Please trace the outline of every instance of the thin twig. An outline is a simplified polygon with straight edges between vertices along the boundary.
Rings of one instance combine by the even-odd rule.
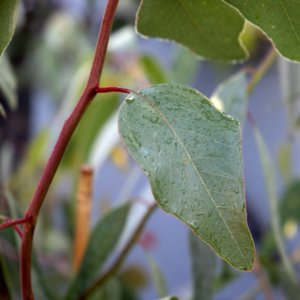
[[[96,93],[102,93],[117,92],[129,94],[133,92],[132,90],[126,88],[120,87],[96,87],[95,90]]]
[[[145,226],[145,225],[157,206],[156,202],[149,206],[148,211],[147,211],[138,225],[130,238],[120,254],[112,264],[110,268],[104,273],[102,275],[82,296],[81,294],[80,300],[84,300],[88,298],[99,286],[101,286],[114,275],[117,273],[130,251],[132,249]]]
[[[5,221],[4,223],[0,224],[0,230],[10,227],[12,227],[16,225],[23,224],[30,222],[30,219],[27,217],[21,217],[23,218],[14,219]]]
[[[13,228],[21,239],[23,239],[23,232],[18,225],[14,225]]]

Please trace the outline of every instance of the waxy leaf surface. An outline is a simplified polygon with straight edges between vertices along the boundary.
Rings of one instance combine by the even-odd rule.
[[[1,0],[0,3],[0,56],[4,50],[7,46],[13,36],[16,24],[16,17],[19,0]]]
[[[175,84],[165,84],[150,87],[139,92],[129,95],[121,107],[119,117],[119,130],[130,153],[149,178],[153,194],[162,209],[176,216],[190,227],[194,232],[211,246],[219,256],[236,268],[243,270],[250,270],[253,264],[254,254],[254,245],[246,223],[245,201],[242,167],[240,139],[240,128],[238,122],[218,111],[202,94],[191,88]]]
[[[137,15],[137,28],[140,33],[147,36],[167,39],[175,41],[184,45],[200,56],[212,59],[223,60],[240,60],[246,58],[245,50],[240,46],[239,36],[243,28],[244,20],[236,11],[224,3],[220,0],[198,1],[200,0],[143,0]]]
[[[238,9],[244,17],[262,29],[274,43],[276,47],[281,53],[283,55],[290,59],[300,61],[300,0],[262,0],[258,1],[250,0],[223,0],[227,3]]]

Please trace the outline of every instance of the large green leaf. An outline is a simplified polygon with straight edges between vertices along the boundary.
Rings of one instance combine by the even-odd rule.
[[[192,265],[193,279],[193,291],[194,289],[193,299],[195,300],[199,299],[204,300],[211,300],[213,296],[213,283],[215,275],[216,263],[216,257],[209,247],[196,237],[194,234],[190,233],[190,253]]]
[[[17,11],[19,0],[1,0],[0,3],[0,56],[9,43],[14,33],[16,24],[16,19]]]
[[[72,282],[65,299],[71,300],[72,299],[79,299],[83,292],[90,287],[97,278],[97,276],[106,259],[115,247],[120,237],[124,227],[131,204],[127,204],[114,210],[101,219],[99,223],[95,227],[92,232],[89,241],[80,269]]]
[[[239,10],[243,16],[253,23],[261,28],[272,40],[279,51],[285,56],[290,59],[300,61],[300,0],[262,0],[258,1],[248,0],[224,0],[224,2],[230,4]]]
[[[182,44],[188,47],[198,55],[212,59],[225,60],[240,60],[246,58],[245,50],[241,47],[239,36],[243,28],[244,20],[238,13],[220,0],[201,1],[197,0],[143,0],[137,15],[137,28],[140,33],[152,37],[158,37],[173,40]]]
[[[244,123],[246,116],[247,108],[248,104],[247,83],[247,78],[245,72],[239,72],[228,79],[217,87],[217,89],[212,93],[211,99],[213,103],[219,110],[228,114],[237,120],[242,124]]]
[[[119,116],[119,130],[130,153],[144,171],[149,178],[153,194],[156,200],[164,210],[176,216],[188,225],[192,230],[212,247],[218,255],[235,267],[242,270],[250,270],[253,264],[254,254],[254,245],[246,221],[244,186],[243,181],[240,138],[240,128],[238,122],[218,111],[202,94],[191,88],[175,84],[165,84],[151,87],[128,96],[126,101],[122,104]]]

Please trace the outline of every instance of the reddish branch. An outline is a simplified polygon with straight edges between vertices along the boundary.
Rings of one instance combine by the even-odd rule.
[[[4,223],[0,224],[0,230],[4,229],[8,227],[19,225],[19,224],[23,224],[27,222],[30,222],[30,219],[26,217],[24,217],[22,218],[14,219],[5,221]]]
[[[126,89],[128,88],[116,87],[96,87],[95,90],[96,93],[100,93],[117,92],[129,94],[132,93],[132,90]]]
[[[36,224],[39,212],[54,176],[72,135],[76,127],[87,108],[97,92],[96,89],[98,86],[104,63],[109,38],[116,9],[118,4],[118,0],[108,0],[99,34],[94,58],[89,78],[86,86],[74,110],[66,121],[64,125],[48,161],[45,167],[30,204],[23,219],[7,222],[2,227],[12,226],[18,224],[22,220],[24,227],[21,249],[21,275],[22,295],[24,300],[30,300],[34,298],[31,283],[31,261],[33,237]],[[113,91],[124,92],[130,90],[120,89]]]

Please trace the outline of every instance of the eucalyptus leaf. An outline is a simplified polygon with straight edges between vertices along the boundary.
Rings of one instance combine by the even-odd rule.
[[[109,213],[100,220],[91,233],[86,251],[80,268],[74,279],[73,279],[66,296],[65,299],[71,300],[80,298],[80,295],[93,284],[99,274],[99,271],[110,254],[115,247],[119,239],[124,228],[124,227],[131,204],[125,204]]]
[[[254,246],[246,221],[245,199],[242,166],[240,128],[238,122],[218,111],[207,98],[194,89],[182,85],[172,84],[165,84],[151,87],[129,95],[121,107],[119,115],[119,130],[131,155],[141,167],[149,178],[153,194],[162,209],[176,216],[190,227],[194,232],[211,246],[217,254],[234,267],[243,270],[249,270],[253,267],[254,253]]]
[[[213,296],[213,283],[215,274],[216,262],[216,257],[212,251],[207,245],[197,238],[194,234],[190,233],[190,250],[192,266],[193,278],[193,288],[194,292],[193,299],[195,300],[199,299],[204,300],[211,300]]]
[[[274,1],[264,0],[257,1],[249,0],[223,0],[227,3],[238,9],[243,16],[263,30],[274,43],[276,47],[281,53],[281,54],[290,59],[300,61],[300,0],[272,0]]]
[[[93,102],[92,102],[83,116],[73,136],[67,149],[62,162],[62,166],[71,169],[75,169],[79,168],[83,161],[86,161],[88,157],[93,143],[95,139],[106,123],[114,112],[118,106],[119,100],[119,96],[116,94],[109,93],[111,94],[102,94],[97,95]]]
[[[33,251],[32,270],[32,283],[34,292],[37,299],[50,300],[55,300],[59,298],[58,295],[58,290],[56,290],[54,294],[53,291],[50,287],[50,284],[48,279],[45,273],[40,266],[39,263],[37,259],[38,256],[36,251]],[[53,284],[53,280],[51,283]]]
[[[2,104],[0,102],[0,114],[2,117],[6,117],[6,113],[4,108]]]
[[[89,298],[89,300],[109,300],[107,299],[116,300],[122,300],[122,288],[120,283],[117,279],[113,278],[113,279],[109,281],[102,287],[96,290]]]
[[[15,30],[16,24],[16,20],[18,9],[19,0],[1,0],[0,3],[0,57],[3,52],[9,43],[10,42]]]
[[[300,64],[293,62],[283,58],[280,58],[278,61],[279,71],[280,87],[283,102],[285,105],[287,114],[287,122],[289,126],[290,131],[297,129],[297,120],[299,116],[297,105],[300,98],[300,90],[299,86],[300,76]]]
[[[169,80],[175,83],[186,84],[190,83],[193,79],[199,66],[201,67],[201,63],[202,62],[197,59],[196,55],[192,55],[193,53],[187,49],[182,47],[177,47],[175,53],[172,63],[171,68],[171,72],[172,80]]]
[[[290,181],[292,177],[292,151],[290,142],[284,142],[286,143],[282,143],[279,147],[278,154],[278,165],[280,173],[282,177],[287,183],[290,182]]]
[[[298,180],[293,182],[287,187],[287,188],[283,194],[280,203],[280,209],[279,209],[281,217],[283,224],[287,221],[290,220],[296,221],[298,224],[300,221],[300,181]]]
[[[2,270],[3,278],[7,286],[9,294],[8,299],[21,299],[21,287],[19,283],[14,279],[17,278],[19,274],[18,251],[20,244],[20,240],[18,234],[11,228],[1,231],[1,238],[3,247],[8,249],[6,249],[8,256],[4,255],[0,255],[0,266]],[[21,216],[19,210],[18,201],[14,197],[10,191],[6,187],[0,186],[3,191],[3,196],[7,203],[8,213],[11,218],[17,218]]]
[[[260,157],[265,183],[268,196],[271,218],[271,227],[275,242],[282,260],[284,270],[289,277],[292,282],[296,282],[296,277],[292,262],[290,260],[286,252],[283,238],[281,228],[281,222],[279,210],[279,203],[276,189],[276,185],[275,172],[271,156],[266,145],[264,140],[260,132],[257,127],[253,123],[253,130],[256,143],[258,148],[258,152]]]
[[[166,281],[160,269],[159,265],[158,265],[153,257],[149,255],[148,258],[149,265],[150,267],[151,273],[156,291],[158,296],[160,297],[164,297],[168,294],[167,292],[167,288]]]
[[[150,83],[155,84],[163,83],[168,81],[167,76],[160,63],[153,57],[149,55],[143,55],[139,58],[139,62],[144,72]]]
[[[200,1],[196,0],[143,0],[139,9],[137,17],[137,31],[145,36],[156,37],[175,41],[184,45],[189,48],[198,55],[208,58],[228,61],[245,59],[247,55],[240,43],[239,37],[244,25],[244,20],[240,14],[220,0]]]
[[[241,123],[239,124],[244,124],[246,117],[247,108],[248,104],[247,83],[247,78],[245,72],[241,71],[234,75],[218,86],[211,96],[211,100],[213,103],[219,110],[228,114]]]
[[[0,58],[0,91],[4,96],[8,104],[11,109],[15,109],[17,105],[17,98],[16,83],[16,79],[13,71],[9,61],[6,55],[2,55]]]

